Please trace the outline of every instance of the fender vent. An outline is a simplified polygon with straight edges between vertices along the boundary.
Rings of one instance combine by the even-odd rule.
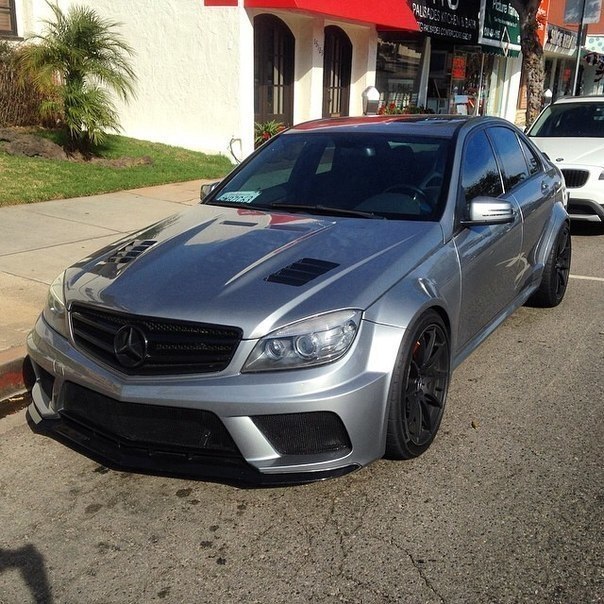
[[[301,286],[306,284],[317,277],[326,273],[340,264],[322,260],[309,258],[304,258],[266,277],[266,281],[285,284],[295,286]]]

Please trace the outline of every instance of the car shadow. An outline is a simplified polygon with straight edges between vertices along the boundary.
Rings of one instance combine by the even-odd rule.
[[[594,236],[600,236],[604,235],[604,223],[588,222],[580,222],[571,220],[571,236],[585,236],[589,237]]]
[[[0,575],[5,571],[14,569],[18,570],[31,593],[35,602],[42,604],[52,604],[53,601],[49,582],[45,566],[44,558],[34,545],[29,544],[20,548],[12,550],[0,548]]]

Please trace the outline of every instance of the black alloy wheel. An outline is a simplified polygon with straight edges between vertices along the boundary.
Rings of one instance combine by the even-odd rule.
[[[403,344],[393,376],[390,391],[390,406],[386,447],[386,456],[395,459],[408,459],[418,456],[428,449],[435,437],[443,416],[450,377],[450,346],[448,333],[441,317],[436,311],[429,310],[421,317],[412,329],[410,338]]]
[[[572,250],[570,228],[566,222],[561,228],[551,249],[545,266],[540,286],[532,296],[529,301],[530,304],[540,307],[556,307],[562,300],[566,291],[569,279],[571,262]]]

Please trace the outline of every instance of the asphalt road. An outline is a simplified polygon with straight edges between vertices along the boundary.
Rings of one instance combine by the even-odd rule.
[[[441,431],[433,446],[422,458],[409,462],[380,461],[350,476],[311,485],[263,490],[243,490],[224,485],[111,471],[48,439],[32,434],[19,414],[0,420],[0,603],[28,602],[95,603],[159,602],[364,603],[604,603],[604,476],[602,467],[604,368],[604,232],[593,228],[573,228],[573,277],[564,303],[554,310],[522,308],[455,372]]]

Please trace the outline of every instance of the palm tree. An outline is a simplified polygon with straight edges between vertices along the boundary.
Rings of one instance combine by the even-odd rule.
[[[120,130],[119,119],[108,88],[125,101],[134,96],[134,85],[136,77],[128,59],[135,52],[115,29],[120,24],[103,19],[92,9],[80,6],[72,6],[65,14],[58,6],[46,0],[54,15],[54,19],[44,20],[44,33],[29,37],[22,50],[20,60],[22,65],[41,89],[57,88],[56,101],[46,101],[41,108],[44,115],[61,112],[69,148],[87,153],[93,148],[104,142],[107,130]]]

